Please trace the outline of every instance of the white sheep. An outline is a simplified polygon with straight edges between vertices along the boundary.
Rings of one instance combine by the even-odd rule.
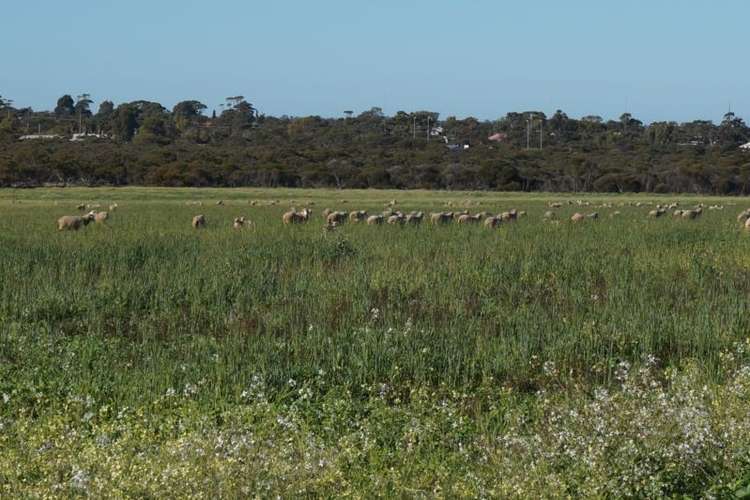
[[[204,215],[200,214],[193,217],[192,222],[192,227],[195,229],[201,228],[206,226],[206,219]]]
[[[89,213],[84,216],[62,216],[57,220],[57,224],[58,230],[79,230],[83,226],[87,225],[94,220],[94,215],[91,213]]]

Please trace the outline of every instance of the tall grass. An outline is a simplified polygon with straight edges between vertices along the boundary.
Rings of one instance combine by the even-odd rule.
[[[696,363],[705,383],[722,383],[730,374],[721,368],[721,353],[747,338],[750,279],[750,239],[737,226],[732,200],[717,200],[728,208],[707,212],[698,220],[646,219],[647,207],[582,208],[575,205],[558,210],[564,222],[558,225],[541,222],[548,201],[561,197],[463,193],[125,189],[0,191],[0,330],[0,390],[40,412],[38,393],[47,394],[51,401],[84,394],[115,409],[147,405],[171,390],[201,381],[197,404],[207,412],[237,404],[253,378],[261,375],[270,394],[285,395],[290,381],[325,380],[325,389],[366,397],[370,388],[385,384],[405,399],[416,388],[474,393],[490,386],[525,394],[612,385],[620,362],[637,364],[648,355],[655,356],[661,369]],[[394,197],[403,210],[442,211],[446,203],[494,212],[514,207],[528,211],[528,217],[492,232],[483,227],[375,227],[348,223],[333,233],[323,233],[322,208],[381,210]],[[60,215],[76,213],[75,204],[88,201],[119,202],[108,226],[92,225],[78,232],[56,232],[54,222]],[[282,226],[281,215],[292,204],[299,207],[314,201],[313,221],[303,226]],[[599,211],[602,219],[574,225],[564,221],[574,211]],[[234,215],[247,215],[255,224],[244,231],[231,230]],[[198,232],[190,227],[191,216],[204,212],[209,227]],[[606,202],[625,203],[636,198],[602,197]],[[552,382],[544,367],[554,366],[558,376]],[[204,206],[187,206],[184,201],[204,199]],[[684,198],[686,205],[703,200]],[[608,218],[615,209],[623,214]]]

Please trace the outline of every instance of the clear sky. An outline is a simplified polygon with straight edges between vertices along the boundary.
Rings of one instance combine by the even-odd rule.
[[[0,5],[0,95],[35,109],[52,109],[59,95],[90,92],[97,108],[99,101],[156,100],[169,108],[182,99],[198,99],[217,111],[225,96],[242,94],[265,114],[340,116],[345,109],[360,112],[376,105],[389,112],[427,109],[450,115],[495,119],[510,111],[541,110],[549,114],[559,108],[576,117],[592,113],[614,119],[627,110],[642,121],[710,119],[718,122],[729,107],[750,122],[750,2],[743,0],[619,0],[494,0],[268,0],[264,1],[196,0],[98,0],[7,0]]]

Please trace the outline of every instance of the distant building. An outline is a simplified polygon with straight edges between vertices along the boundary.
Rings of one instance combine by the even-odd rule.
[[[63,137],[56,134],[32,134],[28,135],[24,135],[19,138],[19,140],[49,140],[60,139]]]
[[[444,130],[443,127],[437,126],[439,127],[435,127],[431,128],[430,133],[431,136],[439,136],[443,135]]]
[[[504,133],[498,132],[493,134],[488,137],[488,140],[494,142],[504,142],[506,141],[508,137],[506,133]]]
[[[74,142],[82,141],[88,138],[110,138],[106,134],[100,133],[75,133],[69,141]]]

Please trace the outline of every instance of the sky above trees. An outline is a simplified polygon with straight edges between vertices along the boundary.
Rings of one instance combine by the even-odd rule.
[[[3,49],[0,93],[20,106],[52,110],[62,90],[74,95],[89,92],[96,106],[105,99],[120,102],[146,98],[169,106],[193,98],[218,111],[226,96],[242,94],[266,114],[341,116],[346,109],[357,113],[379,105],[389,114],[398,110],[429,109],[448,115],[497,118],[511,111],[564,109],[571,117],[593,114],[615,119],[626,111],[644,121],[708,119],[718,122],[730,106],[738,116],[750,116],[750,68],[746,63],[746,25],[750,19],[750,4],[737,0],[714,3],[686,0],[603,2],[594,0],[518,2],[424,0],[375,2],[336,0],[317,2],[281,0],[272,2],[204,1],[59,2],[46,0],[4,4],[0,45]]]

